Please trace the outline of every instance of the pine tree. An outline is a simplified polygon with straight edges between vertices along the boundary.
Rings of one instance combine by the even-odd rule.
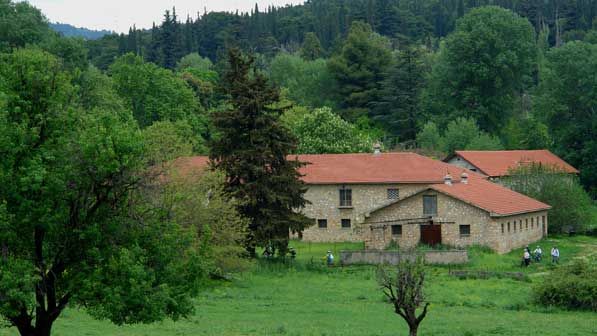
[[[230,195],[241,202],[239,211],[250,220],[250,233],[246,245],[247,250],[254,256],[256,246],[266,246],[270,245],[283,256],[287,251],[289,232],[301,233],[311,221],[292,210],[301,208],[306,204],[303,196],[306,190],[297,170],[302,164],[295,160],[288,160],[286,156],[296,148],[296,139],[282,124],[279,118],[283,111],[274,105],[279,99],[279,90],[270,85],[264,75],[257,71],[252,57],[244,57],[238,49],[231,49],[228,53],[229,65],[221,84],[221,89],[228,97],[230,108],[213,114],[213,121],[218,137],[211,142],[210,158],[213,166],[224,171],[227,177],[227,190]]]
[[[422,57],[422,51],[413,47],[408,47],[397,54],[395,63],[390,70],[387,78],[383,83],[380,102],[374,102],[374,119],[378,121],[393,135],[397,137],[400,141],[411,140],[415,139],[418,129],[418,122],[424,119],[420,116],[419,100],[419,96],[424,84],[425,70],[425,66]]]
[[[322,52],[321,48],[321,44],[316,34],[312,32],[306,32],[303,43],[301,49],[301,57],[306,60],[314,60],[320,57]]]

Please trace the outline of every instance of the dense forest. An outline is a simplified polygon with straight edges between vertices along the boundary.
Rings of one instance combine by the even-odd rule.
[[[596,4],[587,0],[472,1],[454,0],[312,0],[302,5],[240,13],[208,13],[181,21],[173,9],[165,12],[164,20],[147,32],[131,27],[129,34],[112,34],[96,40],[66,37],[52,30],[44,14],[27,2],[0,1],[0,316],[23,335],[49,335],[53,324],[67,306],[84,307],[91,316],[121,325],[180,318],[193,313],[193,298],[209,278],[221,279],[228,271],[246,268],[245,252],[255,255],[258,248],[272,248],[282,257],[288,252],[289,232],[300,234],[313,221],[294,211],[304,206],[306,188],[297,169],[305,164],[289,158],[291,154],[370,152],[378,141],[386,151],[410,150],[441,158],[457,149],[550,149],[581,170],[580,181],[550,173],[541,185],[525,183],[538,180],[532,171],[523,179],[521,191],[555,206],[549,223],[586,224],[594,205],[587,192],[597,197],[597,55]],[[210,155],[212,169],[195,176],[177,174],[185,156]]]
[[[238,47],[255,55],[257,64],[278,85],[284,88],[284,99],[292,108],[285,118],[289,126],[299,134],[301,152],[365,151],[374,140],[382,140],[386,148],[420,149],[438,158],[455,149],[522,149],[549,148],[582,170],[581,181],[594,195],[597,182],[597,168],[595,162],[595,117],[592,108],[596,88],[586,74],[591,72],[597,39],[597,2],[585,0],[424,0],[312,0],[297,6],[255,8],[249,13],[204,13],[182,19],[177,16],[175,8],[165,11],[163,21],[149,30],[139,30],[132,26],[128,34],[112,35],[86,43],[90,62],[101,69],[108,70],[119,56],[132,53],[153,64],[176,72],[197,90],[210,91],[224,67],[222,60],[228,47]],[[201,97],[203,109],[210,110],[218,105],[217,94],[208,94]],[[324,120],[336,129],[335,134],[300,123],[320,124]],[[571,65],[564,61],[569,57],[575,60]]]

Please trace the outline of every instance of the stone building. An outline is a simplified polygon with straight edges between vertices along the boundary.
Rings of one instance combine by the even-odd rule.
[[[305,197],[310,203],[301,212],[313,219],[313,225],[303,233],[303,240],[324,242],[341,241],[364,241],[368,249],[383,249],[393,241],[401,248],[412,248],[421,243],[433,245],[438,243],[455,246],[484,245],[503,253],[538,240],[547,233],[547,211],[550,206],[489,181],[484,176],[459,167],[413,153],[377,153],[373,154],[342,154],[298,155],[297,159],[308,164],[300,170],[308,187]],[[182,158],[180,162],[188,167],[205,167],[206,159],[201,157]]]
[[[497,181],[501,178],[509,175],[510,171],[524,165],[535,164],[546,166],[562,171],[569,174],[579,174],[578,170],[548,150],[505,150],[501,151],[457,151],[445,159],[444,162],[462,167],[481,174],[487,176],[490,180]]]

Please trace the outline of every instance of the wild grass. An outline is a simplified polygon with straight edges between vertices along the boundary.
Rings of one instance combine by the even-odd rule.
[[[407,335],[407,327],[386,302],[376,283],[375,266],[327,267],[323,258],[328,250],[332,250],[338,261],[340,250],[361,249],[363,244],[347,243],[326,244],[306,243],[293,241],[291,245],[298,251],[295,261],[259,261],[251,271],[238,275],[232,280],[206,290],[196,299],[196,313],[188,319],[151,324],[119,327],[105,321],[94,321],[83,310],[69,309],[55,325],[55,335],[73,336],[78,335],[129,335],[133,336],[218,335]],[[428,316],[421,325],[420,335],[523,335],[527,336],[592,335],[597,331],[597,314],[590,312],[567,311],[551,307],[543,307],[532,303],[531,286],[551,269],[548,259],[522,270],[519,266],[520,250],[504,255],[493,254],[480,247],[470,249],[471,264],[460,268],[470,270],[521,271],[529,276],[530,281],[520,281],[504,278],[474,279],[458,279],[448,274],[449,267],[428,267],[426,294],[431,304]],[[539,243],[548,254],[552,244],[557,244],[560,249],[562,263],[597,251],[597,237],[551,237]],[[0,329],[0,335],[17,335],[13,329]]]

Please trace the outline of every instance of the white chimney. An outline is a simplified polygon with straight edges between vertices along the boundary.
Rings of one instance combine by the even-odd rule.
[[[378,142],[376,142],[373,147],[374,149],[374,155],[380,155],[381,153],[381,144]]]
[[[448,173],[447,173],[444,178],[444,183],[447,185],[452,185],[452,178],[450,174]]]
[[[464,171],[461,175],[461,183],[466,184],[468,184],[468,174],[465,172]]]

